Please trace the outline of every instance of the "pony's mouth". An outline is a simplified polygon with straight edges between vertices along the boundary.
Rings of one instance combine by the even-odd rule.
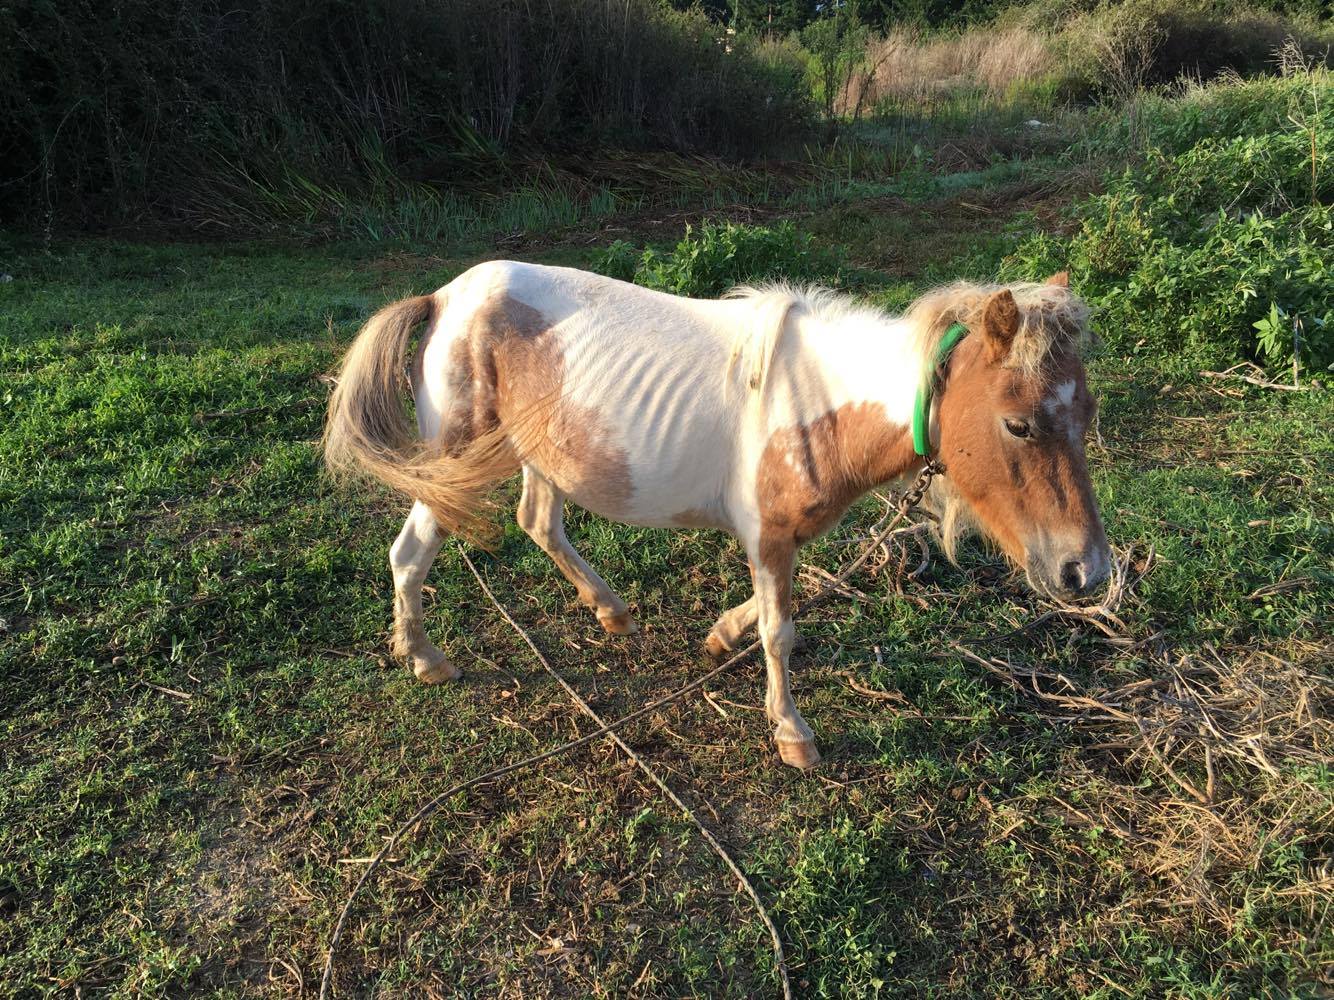
[[[1110,556],[1104,549],[1095,547],[1082,552],[1055,557],[1034,554],[1027,559],[1025,566],[1026,577],[1030,586],[1034,591],[1061,601],[1071,601],[1086,597],[1096,591],[1109,578]]]

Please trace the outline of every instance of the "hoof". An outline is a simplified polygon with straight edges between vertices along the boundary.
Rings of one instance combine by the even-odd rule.
[[[733,647],[729,645],[715,632],[710,632],[704,643],[705,650],[712,658],[720,660],[733,651]]]
[[[813,767],[820,761],[820,755],[813,741],[788,741],[776,740],[780,758],[785,764],[804,771]]]
[[[461,676],[461,671],[440,651],[436,650],[433,655],[425,656],[412,656],[410,660],[414,674],[421,682],[428,684],[435,684],[450,680],[456,679]]]
[[[632,615],[627,611],[617,615],[598,616],[599,623],[607,633],[618,635],[628,635],[637,632],[639,627]]]

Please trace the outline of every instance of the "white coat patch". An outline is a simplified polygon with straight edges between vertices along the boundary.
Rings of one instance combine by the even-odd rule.
[[[1077,388],[1076,381],[1070,380],[1058,385],[1051,396],[1044,402],[1043,407],[1054,420],[1066,420],[1067,432],[1073,441],[1078,435],[1073,420],[1071,420],[1074,397]]]

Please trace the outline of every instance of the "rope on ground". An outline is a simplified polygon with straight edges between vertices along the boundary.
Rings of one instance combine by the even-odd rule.
[[[734,875],[751,899],[770,936],[776,968],[785,1000],[792,1000],[793,996],[782,942],[777,928],[756,889],[742,869],[697,815],[633,749],[617,733],[612,732],[605,721],[553,667],[528,634],[515,620],[489,588],[461,544],[458,550],[483,591],[504,618],[530,649],[545,669],[560,685],[585,715],[607,732],[611,739],[661,791],[667,798],[693,822],[708,845]]]
[[[430,799],[392,833],[356,882],[341,912],[330,940],[319,994],[320,1000],[326,1000],[331,986],[335,954],[353,904],[364,886],[404,835],[440,809],[450,798],[477,785],[483,784],[584,746],[664,707],[699,689],[738,663],[761,645],[757,640],[720,665],[674,692],[616,721],[576,739],[508,765],[502,766],[454,785]]]
[[[584,736],[461,782],[432,797],[390,835],[356,882],[341,911],[330,939],[319,992],[319,1000],[327,1000],[331,990],[336,950],[343,934],[353,906],[361,891],[403,836],[437,811],[454,796],[475,786],[486,783],[579,748],[616,731],[701,688],[740,662],[761,646],[757,640],[704,674],[668,695]],[[798,618],[839,591],[845,581],[865,564],[893,532],[897,525],[920,501],[932,477],[942,470],[934,463],[929,461],[901,499],[897,515],[877,531],[862,551],[817,593],[794,610],[792,618]],[[785,964],[778,966],[783,980],[785,998],[791,997]],[[781,944],[776,940],[777,954],[781,955]]]

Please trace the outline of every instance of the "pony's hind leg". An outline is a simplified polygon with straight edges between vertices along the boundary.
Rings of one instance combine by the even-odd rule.
[[[392,653],[409,661],[417,678],[427,683],[436,683],[460,676],[460,672],[441,650],[430,641],[423,628],[422,587],[430,567],[443,541],[443,536],[433,515],[423,503],[415,502],[400,533],[390,549],[390,562],[395,583]]]
[[[575,586],[582,603],[593,608],[602,627],[610,634],[628,634],[637,631],[637,625],[624,602],[608,585],[578,554],[570,544],[565,534],[563,514],[564,495],[530,465],[523,466],[523,490],[517,512],[517,520],[523,530],[549,555],[565,577]]]

